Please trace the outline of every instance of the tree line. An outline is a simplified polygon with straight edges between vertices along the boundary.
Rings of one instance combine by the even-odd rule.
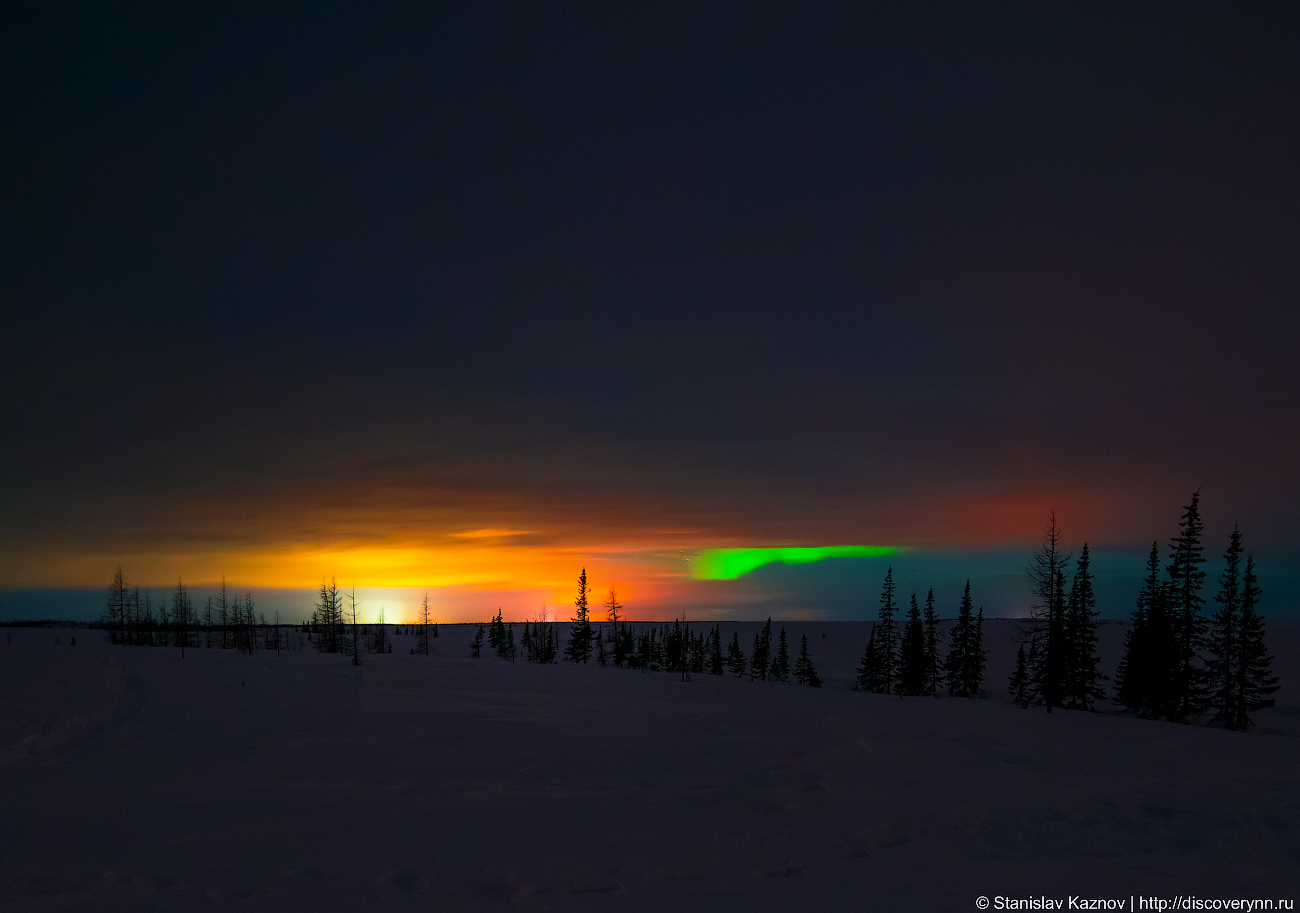
[[[898,627],[896,589],[890,566],[883,582],[877,621],[872,626],[863,658],[857,670],[856,688],[875,693],[908,696],[935,696],[946,686],[949,696],[972,697],[982,694],[987,656],[983,647],[983,609],[975,610],[968,581],[959,607],[957,620],[951,631],[948,652],[941,657],[939,620],[933,590],[929,590],[922,610],[915,593],[911,596],[910,607],[900,633]]]
[[[578,578],[578,587],[563,657],[569,663],[608,665],[647,672],[660,670],[678,673],[686,681],[693,674],[730,675],[770,681],[790,681],[816,688],[822,684],[809,655],[806,635],[802,640],[798,658],[791,664],[785,628],[779,634],[776,649],[772,648],[772,619],[756,634],[752,654],[746,658],[735,633],[724,662],[719,624],[704,632],[695,630],[683,617],[668,625],[629,624],[620,614],[623,607],[613,587],[603,607],[610,626],[592,624],[590,610],[590,588],[584,567]],[[519,640],[515,641],[514,624],[505,622],[499,611],[487,625],[480,625],[470,647],[472,657],[480,658],[485,644],[501,659],[514,662],[521,652],[525,661],[545,664],[557,662],[561,654],[557,624],[542,617],[524,622]]]
[[[360,652],[384,653],[393,651],[382,608],[374,624],[358,624],[355,592],[341,593],[334,580],[322,584],[310,621],[283,626],[277,610],[269,623],[264,613],[258,613],[251,591],[231,594],[224,579],[217,593],[208,597],[202,611],[197,609],[186,585],[179,580],[169,599],[155,603],[149,590],[130,587],[120,566],[108,590],[105,611],[100,621],[112,644],[128,646],[170,646],[182,649],[205,648],[235,649],[250,655],[257,650],[294,650],[311,643],[321,652],[351,654],[354,662],[360,663]],[[415,624],[396,627],[414,637],[413,654],[429,655],[432,639],[438,637],[438,624],[432,621],[426,593]],[[285,627],[301,637],[286,636]]]
[[[1184,510],[1164,564],[1154,541],[1115,677],[1114,703],[1145,718],[1190,722],[1213,712],[1211,721],[1232,729],[1248,729],[1255,711],[1273,706],[1277,683],[1266,647],[1260,587],[1253,556],[1246,555],[1239,527],[1230,534],[1212,616],[1206,615],[1203,527],[1197,491]],[[603,605],[607,624],[592,625],[590,588],[585,567],[579,576],[574,611],[563,647],[557,623],[541,617],[523,622],[520,639],[500,612],[479,628],[470,648],[476,659],[485,646],[509,661],[590,663],[646,671],[724,675],[821,687],[804,638],[793,663],[784,627],[774,637],[771,617],[757,633],[747,655],[735,633],[724,658],[719,625],[701,632],[681,617],[669,625],[628,624],[614,587]],[[1072,567],[1054,511],[1048,519],[1042,547],[1031,557],[1027,575],[1035,601],[1018,630],[1017,656],[1007,689],[1020,706],[1093,711],[1107,698],[1098,650],[1098,613],[1090,550],[1086,540]],[[945,650],[932,589],[922,604],[915,593],[902,620],[891,566],[883,582],[878,609],[856,677],[858,690],[903,696],[977,696],[983,693],[987,661],[983,641],[983,608],[975,608],[968,579]],[[295,648],[283,639],[278,614],[271,625],[257,611],[251,593],[229,594],[225,582],[198,612],[183,582],[156,607],[148,591],[129,587],[120,566],[109,589],[103,623],[113,644],[219,648],[243,650]],[[311,618],[299,630],[320,652],[348,654],[359,664],[361,652],[392,652],[382,614],[375,625],[358,625],[355,592],[343,593],[333,579],[321,585]],[[415,641],[410,653],[428,655],[439,627],[431,620],[427,593],[415,624],[404,626]]]
[[[1167,563],[1162,563],[1158,543],[1153,541],[1144,580],[1124,638],[1124,651],[1116,673],[1113,703],[1144,718],[1188,722],[1213,714],[1211,721],[1232,729],[1250,729],[1253,712],[1273,706],[1277,682],[1265,644],[1263,619],[1259,612],[1260,588],[1252,556],[1245,555],[1239,526],[1230,535],[1213,616],[1206,616],[1203,526],[1197,490],[1180,518],[1178,534],[1170,540]],[[1096,600],[1088,544],[1084,542],[1067,590],[1065,573],[1071,558],[1063,549],[1055,514],[1050,515],[1043,544],[1030,563],[1029,576],[1037,601],[1024,627],[1009,691],[1021,706],[1059,707],[1091,711],[1107,696],[1099,666]]]
[[[1209,618],[1205,616],[1203,527],[1196,491],[1180,520],[1180,533],[1170,542],[1169,561],[1162,568],[1157,543],[1153,542],[1144,580],[1125,639],[1125,651],[1117,672],[1115,702],[1146,718],[1191,721],[1213,712],[1211,721],[1232,729],[1250,729],[1253,712],[1275,705],[1270,695],[1278,690],[1278,678],[1272,674],[1259,602],[1262,595],[1252,556],[1245,554],[1240,527],[1234,525],[1224,557],[1224,566],[1214,600],[1219,606]]]
[[[101,624],[107,630],[110,643],[127,646],[178,646],[183,652],[188,648],[209,648],[234,649],[250,654],[260,649],[273,650],[294,649],[283,639],[278,611],[271,623],[257,609],[251,592],[230,594],[224,579],[217,594],[208,598],[202,612],[197,609],[183,581],[179,580],[169,599],[160,600],[155,607],[150,591],[130,587],[120,565],[110,585]]]

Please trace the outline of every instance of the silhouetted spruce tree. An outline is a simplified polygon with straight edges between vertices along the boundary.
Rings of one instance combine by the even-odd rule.
[[[169,603],[166,598],[159,601],[159,625],[157,637],[155,642],[159,645],[165,647],[173,645],[174,632],[172,618],[169,609]]]
[[[246,650],[250,656],[257,649],[258,637],[258,625],[256,607],[251,591],[246,591],[243,600],[245,643]]]
[[[877,644],[876,637],[877,625],[873,623],[870,631],[868,643],[865,649],[862,661],[857,670],[857,685],[859,689],[874,692],[879,692],[881,678],[877,656]]]
[[[534,630],[532,624],[529,620],[525,619],[520,639],[520,648],[524,655],[525,660],[529,662],[537,662],[537,647],[534,637]]]
[[[227,649],[231,647],[230,627],[231,623],[230,608],[225,579],[223,575],[220,589],[216,597],[216,610],[217,620],[221,630],[221,649]]]
[[[776,656],[771,665],[771,677],[778,681],[788,681],[791,669],[786,633],[784,627],[780,631]]]
[[[880,599],[879,622],[875,644],[875,663],[879,676],[879,692],[887,694],[897,693],[897,636],[895,628],[895,613],[897,608],[895,600],[895,585],[892,578],[892,566],[888,568]]]
[[[637,666],[644,672],[648,672],[655,663],[655,648],[653,631],[643,630],[638,640],[637,647]]]
[[[770,616],[763,628],[756,634],[754,646],[749,662],[750,679],[759,678],[763,680],[768,680],[770,674],[772,625]]]
[[[733,632],[733,639],[728,649],[727,667],[731,674],[738,678],[744,677],[747,670],[747,661],[738,639],[738,632]]]
[[[318,597],[318,602],[312,617],[312,625],[316,632],[316,645],[321,652],[334,653],[341,653],[345,651],[344,635],[343,602],[334,579],[331,577],[329,584],[322,582]],[[217,621],[221,622],[220,604],[218,604]]]
[[[127,641],[128,609],[128,586],[122,570],[119,565],[108,592],[104,623],[109,631],[110,643],[126,645]]]
[[[1013,701],[1023,707],[1028,705],[1027,689],[1028,685],[1028,671],[1027,658],[1023,643],[1019,643],[1018,648],[1015,668],[1009,683],[1008,691]]]
[[[920,608],[915,594],[913,594],[904,627],[899,650],[899,667],[898,688],[899,694],[916,696],[925,694],[927,673],[925,633]]]
[[[546,621],[545,626],[544,641],[544,649],[542,662],[547,663],[556,663],[560,652],[558,634],[555,624]]]
[[[1238,688],[1240,681],[1236,671],[1240,656],[1241,596],[1241,564],[1242,550],[1240,529],[1235,526],[1231,534],[1218,593],[1214,597],[1219,607],[1212,619],[1210,633],[1206,643],[1207,653],[1205,668],[1208,703],[1210,708],[1215,711],[1214,722],[1223,722],[1227,728],[1236,728],[1234,724],[1240,717]]]
[[[1092,583],[1094,576],[1091,572],[1089,549],[1085,541],[1078,561],[1067,605],[1065,628],[1069,664],[1066,683],[1065,705],[1071,709],[1094,710],[1096,700],[1105,700],[1105,692],[1100,683],[1105,678],[1097,668],[1101,658],[1096,652],[1098,641],[1096,600]]]
[[[1180,521],[1180,534],[1171,541],[1172,557],[1167,569],[1170,578],[1169,599],[1170,626],[1171,630],[1170,699],[1165,714],[1169,719],[1182,720],[1200,715],[1207,708],[1205,676],[1199,657],[1204,645],[1206,625],[1202,610],[1205,573],[1201,566],[1205,563],[1202,543],[1203,523],[1199,514],[1199,490],[1194,494]]]
[[[358,613],[357,604],[355,596],[355,587],[347,594],[350,608],[351,632],[351,650],[353,654],[352,664],[359,666],[361,662],[359,654],[359,641]]]
[[[958,617],[950,636],[950,648],[945,661],[945,668],[949,695],[964,697],[974,696],[981,692],[985,660],[982,644],[982,608],[976,616],[970,592],[970,583],[968,579],[959,608]]]
[[[667,669],[679,672],[683,681],[688,681],[691,673],[696,670],[696,656],[695,641],[687,621],[683,617],[674,620],[673,627],[665,632],[663,639],[664,649],[664,663]],[[702,655],[700,655],[700,665],[702,668]]]
[[[623,606],[618,600],[615,588],[611,587],[609,592],[609,596],[604,604],[608,621],[612,623],[614,627],[615,633],[617,633],[620,617],[619,613]]]
[[[427,591],[424,595],[418,618],[418,622],[416,626],[416,640],[414,652],[420,655],[430,655],[430,612]]]
[[[1162,570],[1157,543],[1153,542],[1147,565],[1147,574],[1131,616],[1129,629],[1125,633],[1123,655],[1116,672],[1115,703],[1137,712],[1145,718],[1156,718],[1164,714],[1162,695],[1169,675],[1166,653],[1169,640],[1166,605],[1166,586],[1162,578]]]
[[[927,595],[924,612],[926,677],[924,694],[937,696],[942,680],[942,662],[939,650],[940,636],[938,626],[938,620],[933,591],[932,588]]]
[[[707,637],[703,634],[692,634],[688,627],[688,639],[690,643],[690,663],[692,672],[698,674],[704,674],[706,669],[707,651]]]
[[[794,668],[795,679],[798,684],[814,687],[820,687],[822,683],[814,668],[809,656],[807,644],[807,636],[803,635],[801,639],[801,646]]]
[[[481,655],[481,650],[484,639],[484,626],[480,623],[475,637],[471,644],[471,652],[472,658],[478,659]]]
[[[1257,610],[1261,594],[1254,568],[1253,557],[1248,556],[1243,576],[1240,624],[1238,642],[1238,659],[1234,670],[1238,683],[1234,690],[1237,696],[1237,716],[1231,720],[1231,728],[1245,730],[1252,726],[1251,714],[1258,710],[1274,706],[1275,700],[1269,696],[1278,690],[1278,678],[1270,672],[1272,657],[1266,652],[1264,620]]]
[[[592,631],[590,623],[588,602],[589,594],[587,577],[584,567],[578,579],[579,589],[574,601],[575,611],[572,621],[568,643],[565,650],[565,660],[572,662],[588,663],[592,652]]]
[[[140,645],[147,646],[152,645],[154,620],[150,596],[148,590],[142,591],[137,585],[132,592],[132,602],[135,612],[134,622],[136,633],[135,642]]]
[[[1064,569],[1070,557],[1061,547],[1061,533],[1052,510],[1044,535],[1044,543],[1031,559],[1028,574],[1032,589],[1037,599],[1021,632],[1021,641],[1030,643],[1034,660],[1027,669],[1032,703],[1045,705],[1049,714],[1054,706],[1060,706],[1064,695],[1068,666],[1068,652],[1065,641],[1064,619],[1067,604],[1064,581]]]
[[[603,627],[598,626],[596,633],[596,658],[597,662],[601,667],[605,667],[608,662],[608,655],[603,634]]]
[[[172,597],[172,616],[177,629],[177,641],[184,659],[186,647],[190,645],[190,630],[194,622],[194,611],[192,601],[182,581],[179,577],[177,587]]]
[[[629,656],[634,653],[634,647],[631,640],[631,632],[618,628],[614,633],[613,652],[613,661],[616,666],[621,668],[628,663]]]
[[[983,646],[983,610],[981,606],[976,615],[974,627],[967,651],[967,661],[965,671],[965,687],[970,696],[982,694],[986,670],[987,656]]]
[[[724,670],[722,652],[721,652],[720,629],[716,623],[709,636],[709,674],[722,676]]]
[[[381,607],[378,617],[377,622],[373,627],[370,646],[371,651],[377,653],[384,653],[388,652],[388,640],[385,616],[385,607]]]
[[[513,623],[509,623],[506,628],[505,646],[503,652],[503,658],[511,662],[516,662],[516,643],[513,631]]]

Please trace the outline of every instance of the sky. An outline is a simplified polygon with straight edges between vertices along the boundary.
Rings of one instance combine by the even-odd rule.
[[[1018,614],[1029,604],[1023,568],[1054,508],[1069,544],[1107,554],[1105,614],[1128,613],[1151,541],[1167,543],[1192,492],[1200,489],[1209,556],[1221,555],[1234,522],[1259,558],[1268,611],[1300,613],[1300,555],[1296,352],[1300,282],[1300,14],[1290,5],[666,4],[645,6],[449,4],[403,9],[340,4],[6,11],[0,31],[0,284],[8,345],[0,366],[0,617],[91,605],[120,563],[132,583],[155,588],[229,580],[291,606],[331,575],[390,604],[410,605],[427,589],[446,621],[565,608],[582,567],[644,617],[871,614],[883,574],[875,557],[766,565],[732,581],[699,581],[690,570],[710,548],[894,547],[909,588],[954,602],[965,577],[983,581],[990,614]]]

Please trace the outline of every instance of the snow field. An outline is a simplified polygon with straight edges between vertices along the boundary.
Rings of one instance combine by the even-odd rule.
[[[409,638],[395,638],[392,655],[364,655],[361,669],[315,650],[248,656],[224,651],[110,647],[97,633],[19,629],[0,648],[0,908],[20,910],[242,909],[601,910],[970,910],[977,895],[1092,895],[1294,896],[1300,872],[1300,707],[1296,707],[1296,633],[1269,627],[1283,689],[1250,734],[1113,715],[1018,710],[1004,699],[1014,648],[1010,622],[988,621],[989,700],[894,698],[848,690],[869,627],[859,623],[785,622],[793,653],[803,633],[826,687],[814,689],[697,675],[685,684],[672,674],[468,658],[474,626],[442,626],[433,657],[408,656]],[[1109,623],[1100,629],[1107,672],[1117,663],[1122,627]],[[737,626],[747,653],[759,624],[722,624],[724,646]]]

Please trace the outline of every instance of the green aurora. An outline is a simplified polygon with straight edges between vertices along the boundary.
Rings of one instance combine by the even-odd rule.
[[[892,556],[905,550],[896,546],[827,546],[819,547],[757,548],[727,548],[707,550],[699,554],[693,562],[693,577],[700,580],[735,579],[769,563],[805,564],[832,558],[850,557],[859,558],[876,558]]]

